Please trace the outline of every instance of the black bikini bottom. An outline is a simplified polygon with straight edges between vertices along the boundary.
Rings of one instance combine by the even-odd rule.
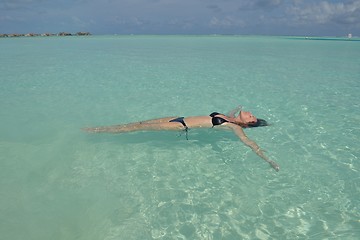
[[[189,129],[184,121],[184,117],[180,117],[173,119],[168,122],[178,122],[182,124],[184,126],[184,130],[186,134],[186,138],[188,141],[188,129]]]

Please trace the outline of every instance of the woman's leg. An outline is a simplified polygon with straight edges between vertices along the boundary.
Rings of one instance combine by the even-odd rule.
[[[178,117],[165,117],[167,118],[162,118],[143,121],[132,123],[118,125],[108,126],[89,128],[84,128],[83,130],[88,132],[97,133],[117,133],[132,132],[146,130],[179,130],[183,129],[183,125],[181,123],[177,122],[168,122],[171,120],[176,118]]]
[[[177,118],[178,118],[178,116],[174,116],[172,117],[167,117],[155,119],[147,120],[134,123],[135,124],[137,124],[142,123],[140,124],[147,123],[160,123],[169,122],[169,121],[174,119]]]

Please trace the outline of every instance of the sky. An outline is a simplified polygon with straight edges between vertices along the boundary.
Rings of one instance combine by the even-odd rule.
[[[93,34],[225,34],[248,35],[281,35],[304,36],[346,36],[349,32],[354,36],[360,36],[360,0],[239,0],[0,0],[0,33],[51,33],[66,32],[75,33],[81,31],[89,32]]]

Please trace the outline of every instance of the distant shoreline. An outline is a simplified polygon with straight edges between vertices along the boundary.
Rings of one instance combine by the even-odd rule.
[[[109,34],[104,36],[195,36],[202,37],[206,36],[217,37],[224,37],[228,36],[237,37],[277,37],[290,39],[297,40],[313,40],[336,41],[353,41],[357,42],[360,41],[360,36],[354,36],[354,37],[350,34],[346,36],[296,36],[288,35],[290,36],[284,35],[257,35],[221,34]],[[21,34],[16,33],[6,34],[0,33],[0,38],[8,38],[29,37],[46,37],[69,36],[92,36],[92,33],[88,32],[79,32],[75,33],[63,32],[57,33],[19,33]],[[100,34],[96,36],[101,36]]]
[[[37,37],[43,37],[60,36],[88,36],[93,35],[89,32],[80,32],[74,33],[64,32],[61,32],[57,33],[32,33],[20,34],[16,33],[8,34],[0,34],[0,37]]]

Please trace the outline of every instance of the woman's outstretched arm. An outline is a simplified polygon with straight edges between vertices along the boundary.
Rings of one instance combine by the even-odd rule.
[[[230,123],[225,125],[230,128],[231,128],[244,144],[251,148],[257,155],[263,159],[268,163],[277,171],[281,170],[280,169],[279,165],[275,162],[269,159],[268,158],[264,153],[262,149],[257,145],[257,143],[248,138],[241,127],[237,125]]]
[[[240,104],[239,106],[238,106],[234,109],[230,111],[227,115],[227,116],[232,117],[237,117],[235,116],[237,112],[241,111],[242,107]]]

